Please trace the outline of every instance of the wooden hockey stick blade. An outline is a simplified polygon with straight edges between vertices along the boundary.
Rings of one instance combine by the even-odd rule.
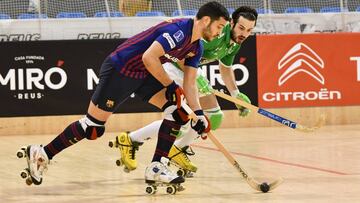
[[[311,127],[305,126],[302,125],[282,117],[266,110],[258,107],[226,94],[217,90],[213,90],[212,92],[217,96],[234,103],[238,105],[240,105],[254,112],[255,112],[280,123],[286,126],[302,132],[312,132],[320,128],[325,122],[325,116],[321,115],[315,126]]]
[[[304,125],[297,124],[296,129],[297,130],[304,132],[312,132],[320,128],[324,125],[326,120],[326,116],[323,114],[321,114],[319,119],[316,124],[312,127],[302,126]]]
[[[247,172],[243,169],[235,159],[229,152],[217,139],[211,132],[206,133],[210,139],[223,154],[232,165],[239,171],[242,176],[243,180],[244,178],[248,184],[249,185],[255,190],[262,192],[261,187],[261,183],[257,182],[254,178],[250,177]],[[182,106],[187,113],[188,113],[190,118],[196,120],[197,120],[197,117],[187,104],[183,103]],[[269,184],[269,190],[265,192],[267,192],[273,190],[283,182],[281,178]]]
[[[261,189],[261,184],[263,183],[260,183],[253,178],[249,176],[249,175],[239,164],[233,157],[225,148],[216,138],[210,131],[208,134],[207,134],[210,139],[217,147],[234,167],[239,171],[243,178],[253,189],[258,191],[263,192]],[[279,179],[274,181],[269,184],[269,191],[273,190],[283,182],[283,179],[281,178]]]
[[[246,180],[251,187],[256,190],[259,191],[264,192],[261,189],[261,184],[253,179],[254,178],[249,178]],[[269,184],[268,183],[269,187],[268,193],[269,192],[273,190],[279,186],[283,181],[283,180],[284,179],[280,178],[274,181]]]

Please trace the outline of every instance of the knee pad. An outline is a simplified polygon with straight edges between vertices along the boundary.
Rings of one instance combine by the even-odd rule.
[[[215,130],[219,128],[223,120],[224,116],[224,114],[220,108],[219,108],[215,111],[205,111],[210,121],[211,125],[211,130]]]
[[[86,130],[85,131],[86,138],[90,140],[94,140],[100,137],[104,134],[105,130],[105,126],[88,126]]]
[[[176,106],[177,105],[169,105],[168,103],[162,108],[164,109],[165,119],[172,121],[176,121],[174,122],[180,125],[185,125],[189,120],[187,112],[181,107],[179,110]]]
[[[85,133],[85,137],[89,140],[94,140],[100,137],[104,134],[105,130],[104,122],[100,122],[96,120],[94,121],[95,120],[91,117],[90,119],[88,116],[85,116],[85,117],[79,120],[79,122]]]
[[[181,107],[180,109],[175,109],[172,114],[173,119],[174,117],[175,122],[181,125],[186,125],[184,124],[188,123],[189,119],[187,112]]]

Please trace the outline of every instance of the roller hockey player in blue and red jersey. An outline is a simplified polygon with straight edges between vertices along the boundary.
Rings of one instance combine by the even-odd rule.
[[[178,19],[165,21],[130,38],[122,44],[105,59],[100,69],[99,82],[92,96],[86,115],[82,118],[72,123],[52,141],[46,145],[29,145],[20,149],[27,161],[27,172],[26,183],[38,185],[42,183],[44,170],[48,168],[48,163],[60,152],[84,139],[94,140],[102,136],[105,131],[105,123],[112,113],[133,93],[145,101],[150,103],[153,98],[157,102],[152,104],[164,111],[165,115],[159,131],[156,149],[151,164],[146,168],[145,177],[146,182],[157,182],[177,184],[184,182],[184,178],[170,171],[164,160],[168,155],[170,149],[176,138],[176,131],[189,120],[182,110],[181,105],[186,100],[193,111],[197,113],[198,121],[192,126],[199,134],[210,131],[210,124],[200,107],[197,91],[196,82],[197,70],[203,49],[200,37],[210,41],[219,35],[229,19],[229,14],[224,6],[216,2],[209,2],[202,6],[194,19]],[[174,82],[165,71],[161,64],[168,62],[175,62],[185,60],[183,90]]]

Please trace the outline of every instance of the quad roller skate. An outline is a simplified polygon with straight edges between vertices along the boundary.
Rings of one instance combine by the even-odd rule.
[[[132,142],[129,136],[129,132],[123,132],[113,140],[109,141],[109,147],[114,148],[119,148],[120,152],[120,159],[116,159],[116,165],[119,166],[124,166],[124,171],[128,173],[131,171],[136,169],[137,167],[136,152],[143,143],[136,142]]]
[[[186,189],[180,184],[161,183],[156,182],[150,183],[152,182],[147,182],[148,186],[146,188],[146,193],[150,195],[156,194],[158,190],[158,187],[166,187],[166,193],[171,194],[177,194],[175,193],[180,192]]]
[[[162,157],[160,162],[153,162],[146,168],[145,175],[145,181],[148,185],[146,188],[146,193],[151,194],[155,194],[157,191],[158,187],[166,187],[166,193],[171,194],[175,194],[178,192],[185,190],[185,189],[181,184],[186,180],[181,176],[179,176],[171,171],[168,167],[169,163],[168,159],[164,157]]]
[[[188,146],[181,148],[181,149],[174,145],[173,145],[169,153],[170,162],[179,168],[177,172],[178,175],[181,176],[188,178],[194,177],[193,176],[195,172],[196,174],[197,168],[197,167],[193,162],[192,163],[188,157],[188,155],[191,156],[195,154],[192,149]]]
[[[42,146],[40,145],[30,145],[28,146],[24,146],[20,148],[17,152],[17,157],[20,158],[26,158],[27,163],[27,167],[21,171],[20,176],[24,179],[25,179],[26,184],[30,186],[31,184],[39,185],[42,183],[42,179],[43,173],[47,170],[47,166],[49,162],[48,158]]]

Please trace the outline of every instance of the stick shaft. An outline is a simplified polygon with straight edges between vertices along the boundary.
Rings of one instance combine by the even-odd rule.
[[[243,178],[247,180],[249,177],[247,173],[244,169],[242,169],[238,163],[229,152],[217,139],[211,132],[208,132],[207,135],[210,139],[223,154],[227,159],[241,174]]]
[[[206,133],[211,140],[225,156],[229,161],[230,162],[234,165],[236,162],[236,161],[232,156],[219,141],[215,138],[211,132]],[[187,104],[183,104],[182,106],[189,115],[190,118],[196,120],[197,120],[197,116],[196,115],[190,108]]]
[[[223,154],[227,159],[241,174],[243,179],[245,179],[249,186],[253,188],[254,190],[261,191],[260,184],[253,178],[248,175],[248,174],[239,164],[233,157],[229,152],[218,140],[211,132],[208,132],[207,135],[210,139]],[[189,106],[185,103],[181,105],[189,115],[189,118],[196,120],[197,120],[197,116],[196,115]],[[280,179],[273,182],[268,186],[270,186],[269,191],[273,190],[275,188],[282,183],[282,179]]]
[[[252,187],[257,190],[260,190],[258,184],[254,183],[253,184],[252,178],[250,178],[245,170],[241,168],[239,164],[233,157],[229,152],[218,140],[211,132],[208,132],[207,135],[210,139],[216,146],[219,150],[219,151],[223,153],[223,154],[232,165],[240,172],[242,176],[250,185]],[[189,115],[189,117],[195,120],[197,120],[197,116],[196,115],[190,108],[187,104],[183,104],[182,106]]]
[[[217,96],[229,101],[247,108],[254,112],[256,112],[264,116],[280,123],[286,126],[291,128],[296,129],[296,128],[298,124],[297,123],[282,117],[270,112],[258,107],[243,101],[239,99],[235,98],[216,90],[213,90],[213,93]]]

